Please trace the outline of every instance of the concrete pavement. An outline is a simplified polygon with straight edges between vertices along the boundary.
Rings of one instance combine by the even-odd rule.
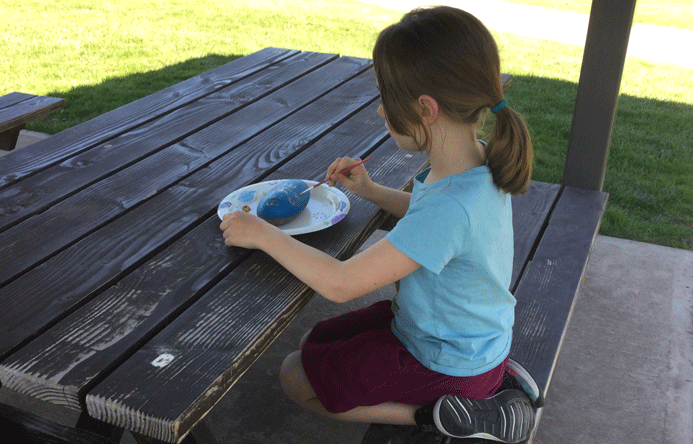
[[[365,3],[377,4],[385,8],[400,11],[408,11],[418,6],[433,4],[443,4],[457,7],[473,14],[492,30],[541,39],[566,43],[584,47],[589,19],[589,15],[510,3],[499,0],[442,0],[438,1],[416,0],[359,0]],[[628,56],[636,56],[660,63],[676,64],[693,69],[693,51],[681,49],[693,47],[693,31],[680,29],[635,23],[632,28],[628,48]]]

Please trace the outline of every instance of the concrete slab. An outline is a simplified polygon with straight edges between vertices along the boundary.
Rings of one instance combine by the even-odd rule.
[[[555,41],[584,47],[590,15],[578,13],[512,3],[500,0],[363,0],[359,0],[365,3],[377,4],[385,8],[400,11],[408,11],[416,7],[431,5],[449,5],[468,11],[484,23],[489,29],[539,39]],[[682,53],[679,48],[693,46],[693,31],[673,28],[636,23],[632,25],[627,55],[641,57],[655,62],[679,65],[693,69],[693,51]],[[671,42],[679,43],[673,46]]]
[[[596,241],[574,312],[558,361],[535,443],[544,444],[560,442],[591,443],[693,443],[693,252],[614,238],[599,236]]]

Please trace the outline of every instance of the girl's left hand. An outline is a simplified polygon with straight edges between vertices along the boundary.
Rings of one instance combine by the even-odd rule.
[[[220,227],[223,233],[225,244],[229,246],[235,246],[252,249],[256,249],[260,248],[260,242],[267,237],[268,230],[278,229],[277,228],[255,215],[247,213],[242,212],[227,213],[224,217]]]

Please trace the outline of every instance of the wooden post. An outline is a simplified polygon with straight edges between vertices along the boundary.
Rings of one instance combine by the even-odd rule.
[[[595,190],[601,190],[604,178],[612,127],[634,13],[636,0],[593,0],[591,10],[585,47],[564,171],[563,185]]]

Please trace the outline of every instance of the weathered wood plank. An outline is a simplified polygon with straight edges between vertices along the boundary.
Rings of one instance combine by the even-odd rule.
[[[378,96],[369,71],[321,98],[310,107],[303,109],[259,136],[249,140],[228,154],[139,206],[0,289],[0,301],[9,306],[21,303],[22,311],[11,316],[7,315],[11,311],[0,311],[0,356],[17,347],[81,305],[131,271],[166,245],[181,232],[195,225],[200,218],[213,213],[218,202],[232,190],[261,179],[291,156],[305,147],[312,139]],[[210,134],[190,142],[193,147],[205,144],[235,146],[237,137],[248,125],[245,121],[231,119],[227,122],[218,122]],[[297,91],[304,91],[307,85],[317,81],[307,76],[306,83],[297,83]],[[147,236],[130,228],[134,226],[147,229]],[[274,155],[267,155],[267,146],[272,146]],[[311,121],[314,125],[306,126],[301,122]],[[352,69],[358,70],[359,63],[354,63]],[[17,293],[23,295],[19,301],[16,297]]]
[[[233,257],[224,246],[218,232],[219,220],[214,216],[148,262],[141,266],[67,318],[5,360],[0,368],[3,385],[35,397],[78,409],[81,394],[136,344],[152,336],[173,317],[192,303],[232,265],[230,258],[241,260],[244,254],[239,251]],[[279,124],[247,144],[241,154],[247,163],[243,168],[244,173],[262,175],[264,168],[251,168],[253,155],[269,166],[263,152],[270,143],[286,156],[291,152],[284,144],[296,151],[303,145],[310,145],[337,122],[348,116],[348,107],[344,107],[344,97],[350,97],[353,110],[365,99],[372,104],[339,127],[352,136],[349,149],[363,151],[381,142],[388,135],[381,123],[378,131],[357,131],[364,128],[363,122],[373,122],[377,106],[373,100],[376,94],[372,73],[368,72],[339,94],[328,94],[303,111]],[[199,175],[197,186],[191,181],[186,186],[200,190],[199,197],[188,199],[206,202],[204,215],[215,207],[224,195],[223,186],[230,183],[235,189],[245,182],[232,182],[233,174],[218,168],[215,174]],[[324,149],[325,144],[333,144],[335,140],[328,135],[323,142],[311,147],[311,154],[301,155],[306,159],[321,159],[325,168],[333,159],[332,152]],[[304,169],[290,168],[289,172],[299,178],[316,171],[309,162],[291,162]],[[370,93],[357,100],[354,91],[365,90],[363,81],[371,85]],[[177,201],[178,211],[183,212],[184,202]],[[311,126],[300,126],[298,122],[312,121]],[[226,166],[231,167],[239,163],[226,161]],[[176,207],[176,201],[169,201],[169,207]],[[120,245],[123,240],[116,238],[115,242]],[[247,177],[239,175],[241,181]]]
[[[510,288],[513,293],[530,256],[536,247],[539,235],[548,223],[549,216],[560,190],[561,185],[532,181],[525,195],[512,196],[514,240],[514,251],[513,270]]]
[[[6,230],[30,217],[50,209],[66,199],[117,172],[145,158],[228,115],[234,113],[302,76],[336,58],[332,54],[302,53],[294,57],[277,62],[271,70],[264,70],[253,74],[225,88],[212,93],[201,99],[187,104],[158,119],[149,122],[133,130],[109,140],[107,144],[98,146],[27,178],[0,191],[0,231]],[[207,153],[203,151],[190,151],[189,155],[206,159]],[[189,164],[183,159],[177,162],[173,158],[170,164],[184,168]],[[163,171],[158,174],[168,179],[168,175]],[[171,175],[170,180],[175,181],[178,175]],[[47,214],[42,214],[41,219],[45,218]]]
[[[17,92],[13,92],[0,96],[0,110],[7,107],[32,98],[37,96],[30,94]]]
[[[222,88],[288,57],[296,55],[300,51],[274,48],[268,48],[240,58],[220,67],[194,77],[66,130],[26,148],[0,158],[0,189],[42,169],[60,162],[74,155],[106,141],[151,120],[155,119],[184,105]]]
[[[515,293],[517,300],[516,319],[511,356],[523,365],[533,376],[542,390],[547,391],[553,371],[594,240],[598,232],[607,199],[607,193],[564,187],[551,219]]]
[[[39,117],[57,110],[65,106],[65,100],[59,98],[40,96],[35,96],[28,99],[0,109],[0,133],[13,129]]]
[[[7,442],[15,444],[117,444],[117,442],[103,437],[95,433],[70,427],[54,422],[31,413],[23,411],[11,406],[0,404],[0,428]]]
[[[312,88],[315,95],[324,94],[370,66],[368,61],[342,58],[287,85],[264,100],[247,106],[238,114],[234,114],[177,143],[166,148],[115,174],[87,189],[55,205],[44,212],[0,234],[0,283],[5,283],[77,241],[110,220],[151,198],[235,147],[237,143],[253,136],[311,102],[317,96],[305,93],[307,86],[319,82]],[[354,97],[361,97],[362,101],[341,107],[331,106],[332,111],[344,117],[373,98],[371,93],[357,90],[361,83],[354,81],[345,86]],[[40,232],[45,226],[61,226],[66,229],[59,237],[27,237],[26,233]],[[296,122],[304,127],[306,123]],[[90,214],[86,220],[84,214]]]
[[[157,337],[146,345],[87,396],[87,406],[91,415],[116,424],[127,423],[137,432],[168,441],[176,441],[211,407],[292,319],[314,293],[267,256],[254,251],[250,258],[242,263]],[[367,237],[385,216],[372,204],[354,196],[350,214],[338,224],[320,232],[302,236],[302,240],[334,256],[343,257],[353,254]],[[401,187],[409,181],[412,171],[425,164],[426,158],[400,151],[389,138],[373,152],[374,160],[369,163],[369,171],[375,181]],[[174,358],[170,365],[155,367],[150,363],[163,353],[170,353]],[[299,164],[308,153],[304,153],[294,160]],[[345,151],[345,155],[364,155],[358,152],[351,154]],[[311,150],[315,155],[322,150]],[[179,371],[186,368],[185,375]]]

